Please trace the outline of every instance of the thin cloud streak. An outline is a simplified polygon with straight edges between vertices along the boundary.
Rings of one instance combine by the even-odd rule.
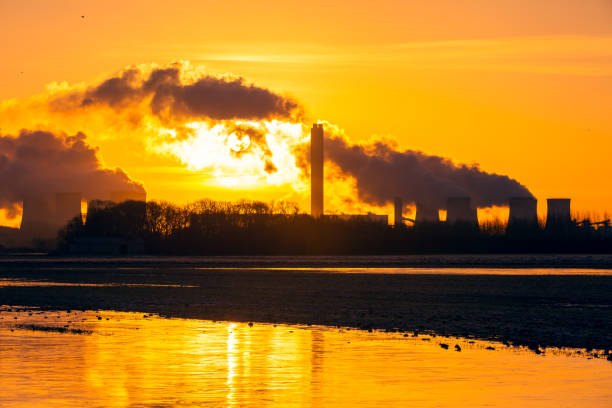
[[[536,37],[513,37],[469,40],[427,41],[392,44],[352,46],[324,46],[297,44],[288,45],[266,44],[247,44],[240,46],[232,45],[230,54],[222,51],[228,47],[216,47],[193,54],[194,60],[202,62],[245,62],[263,64],[293,64],[335,66],[354,65],[396,64],[401,61],[403,67],[430,70],[459,70],[525,72],[552,74],[595,76],[605,76],[612,75],[612,37],[602,36],[538,36]]]

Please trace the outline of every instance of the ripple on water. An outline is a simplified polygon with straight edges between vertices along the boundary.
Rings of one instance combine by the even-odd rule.
[[[324,406],[369,407],[373,406],[466,407],[491,406],[509,407],[612,406],[612,365],[608,361],[568,355],[568,351],[546,350],[542,356],[519,348],[476,340],[339,329],[317,326],[296,326],[170,319],[149,315],[103,311],[43,311],[5,307],[0,312],[0,407],[30,407],[49,406],[78,407],[92,405],[110,407],[143,406],[272,406],[279,407]]]

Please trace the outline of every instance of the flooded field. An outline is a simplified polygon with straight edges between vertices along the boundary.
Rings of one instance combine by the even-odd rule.
[[[522,348],[474,340],[309,326],[218,322],[190,319],[168,319],[153,315],[104,311],[43,311],[5,307],[0,314],[0,407],[74,407],[93,406],[116,407],[183,407],[190,406],[225,407],[251,406],[298,407],[367,407],[376,406],[403,407],[612,407],[612,363],[603,359],[591,359],[572,350],[546,349],[540,356]]]
[[[108,310],[154,314],[166,317],[205,320],[303,324],[403,331],[485,339],[529,347],[534,351],[547,347],[581,348],[612,351],[612,270],[603,268],[544,268],[440,267],[422,268],[391,266],[366,267],[330,265],[320,266],[281,264],[282,259],[266,258],[261,266],[251,266],[252,258],[221,258],[213,261],[233,261],[244,266],[211,266],[212,258],[163,259],[143,258],[114,259],[50,258],[22,257],[21,261],[0,259],[0,304],[36,307],[42,310]],[[382,261],[392,265],[394,259],[381,257],[367,262]],[[582,257],[585,266],[596,258]]]

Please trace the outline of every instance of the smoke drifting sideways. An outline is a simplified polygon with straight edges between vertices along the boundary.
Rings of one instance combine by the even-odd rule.
[[[398,151],[391,141],[377,141],[367,145],[350,144],[341,135],[326,136],[325,145],[325,159],[336,164],[343,173],[355,178],[357,192],[359,199],[369,204],[382,206],[392,201],[394,197],[399,196],[409,203],[420,203],[431,208],[445,209],[447,197],[470,196],[473,204],[478,208],[507,205],[509,197],[533,197],[527,188],[508,176],[484,172],[477,166],[457,165],[448,159],[411,150]]]
[[[43,98],[33,99],[43,101],[45,116],[50,114],[48,128],[53,128],[62,122],[72,131],[104,132],[106,137],[131,138],[135,146],[155,155],[171,155],[191,170],[213,174],[211,184],[224,187],[288,185],[299,195],[307,191],[309,173],[308,134],[309,124],[301,105],[293,99],[234,76],[215,76],[185,62],[162,66],[131,66],[91,86],[59,87]],[[327,179],[332,183],[327,191],[334,191],[343,202],[337,207],[345,207],[356,198],[363,204],[382,206],[401,195],[406,203],[419,203],[435,208],[444,208],[449,196],[470,196],[474,205],[481,207],[507,204],[509,197],[533,196],[524,186],[509,177],[483,171],[476,166],[457,165],[448,159],[410,150],[400,150],[391,142],[381,141],[365,145],[350,143],[337,127],[326,124],[325,159],[335,164],[339,170],[355,179],[356,194],[344,180]],[[59,159],[57,165],[64,173],[59,174],[34,161],[24,162],[25,158],[17,158],[17,147],[0,148],[0,207],[17,202],[31,189],[65,190],[82,191],[92,198],[99,192],[88,192],[95,184],[125,183],[113,190],[143,189],[120,170],[103,169],[95,150],[87,146],[84,135],[66,136],[24,131],[17,138],[3,137],[13,144],[24,143],[23,150],[36,149],[37,142],[26,148],[26,139],[38,137],[49,143],[56,143],[57,147],[46,161],[70,152],[87,156],[87,161]],[[101,183],[74,181],[85,174],[105,178]],[[14,169],[24,167],[23,174]]]
[[[112,128],[115,135],[120,133],[127,137],[138,138],[143,144],[143,149],[155,154],[174,156],[190,168],[223,175],[225,179],[234,178],[231,174],[244,174],[268,181],[274,173],[274,180],[284,179],[282,168],[289,162],[282,151],[269,145],[283,138],[283,132],[274,131],[275,135],[270,136],[270,127],[275,129],[287,124],[301,123],[304,114],[301,105],[293,99],[266,88],[255,85],[240,77],[228,75],[218,76],[193,66],[187,62],[178,62],[164,66],[141,65],[128,67],[96,84],[84,88],[77,87],[61,90],[47,99],[47,110],[53,114],[65,114],[70,116],[103,118]],[[286,134],[284,144],[297,144],[293,135]],[[257,168],[244,169],[246,162]]]
[[[221,77],[193,70],[181,63],[175,63],[170,66],[148,70],[144,68],[130,67],[97,85],[88,87],[84,90],[74,90],[51,101],[51,109],[58,111],[71,111],[98,106],[106,106],[118,111],[125,111],[134,106],[134,115],[143,114],[142,104],[148,105],[148,113],[155,115],[165,123],[179,123],[191,120],[231,120],[298,119],[302,113],[299,104],[290,98],[279,95],[267,89],[250,84],[240,77]]]
[[[62,133],[56,134],[47,131],[23,130],[16,136],[0,135],[0,207],[7,210],[9,217],[15,217],[20,203],[25,197],[33,197],[56,192],[72,191],[82,192],[85,199],[107,199],[111,191],[131,191],[144,192],[143,186],[132,180],[120,169],[105,169],[99,159],[96,150],[87,144],[85,134],[80,133],[70,136]]]

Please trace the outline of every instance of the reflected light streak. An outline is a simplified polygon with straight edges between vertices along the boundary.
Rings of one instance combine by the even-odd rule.
[[[236,375],[237,364],[238,342],[235,331],[237,325],[234,323],[230,323],[227,327],[227,379],[226,384],[228,388],[227,395],[227,406],[230,407],[236,406],[236,403],[234,395],[235,391],[235,385],[234,383]]]
[[[135,313],[25,310],[18,312],[0,308],[0,406],[27,408],[53,405],[65,407],[99,406],[112,407],[141,406],[254,406],[294,407],[299,406],[395,407],[415,406],[426,407],[455,406],[542,407],[577,406],[608,408],[612,403],[612,365],[603,359],[589,359],[548,348],[542,355],[496,343],[430,336],[404,337],[402,333],[368,332],[317,326],[296,326],[218,322],[163,318]],[[15,325],[34,324],[58,327],[68,326],[94,331],[87,335],[26,330]],[[461,345],[461,353],[453,350],[454,344]],[[450,344],[449,350],[441,348],[440,343]]]

